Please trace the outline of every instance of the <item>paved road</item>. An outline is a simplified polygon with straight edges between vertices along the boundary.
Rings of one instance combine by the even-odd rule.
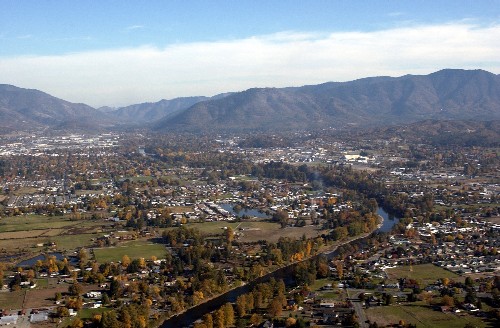
[[[352,303],[361,328],[367,328],[369,325],[365,322],[367,321],[367,317],[363,308],[363,303],[359,301],[359,294],[365,291],[355,289],[347,288],[347,293],[348,299],[350,299]]]

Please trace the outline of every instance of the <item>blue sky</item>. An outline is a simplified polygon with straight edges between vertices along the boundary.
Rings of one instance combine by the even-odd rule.
[[[193,95],[213,95],[221,92],[242,90],[252,87],[277,87],[349,80],[366,76],[383,75],[426,74],[445,67],[474,69],[479,67],[500,74],[500,0],[482,1],[351,1],[130,1],[22,1],[0,0],[0,82],[28,88],[35,88],[74,102],[84,102],[94,106],[108,105],[113,106]]]

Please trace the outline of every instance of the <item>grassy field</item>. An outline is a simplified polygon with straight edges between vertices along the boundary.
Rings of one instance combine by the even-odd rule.
[[[6,291],[8,290],[4,290],[0,292],[0,309],[18,309],[22,308],[24,296],[26,291],[25,290],[21,290],[12,292]]]
[[[267,240],[273,242],[277,242],[280,237],[288,237],[294,239],[301,238],[304,234],[308,238],[316,237],[317,236],[324,232],[312,226],[298,227],[289,227],[282,229],[278,223],[267,222],[248,222],[248,226],[243,225],[239,228],[249,229],[242,231],[243,235],[240,239],[245,242],[253,242],[261,240]],[[257,225],[253,224],[257,223]]]
[[[204,234],[209,235],[216,235],[223,234],[224,230],[224,227],[231,227],[236,232],[240,234],[239,240],[243,242],[253,242],[261,240],[268,240],[276,243],[280,237],[300,238],[305,234],[308,238],[317,236],[324,232],[312,226],[298,227],[289,227],[282,229],[278,223],[260,220],[258,221],[230,222],[224,221],[220,221],[197,223],[190,223],[185,226],[197,229]]]
[[[94,309],[90,308],[84,308],[86,309],[81,309],[78,313],[78,317],[80,317],[82,319],[92,319],[95,314],[101,314],[104,312],[111,310],[112,309],[106,308],[98,308]]]
[[[410,272],[410,266],[400,266],[391,269],[387,269],[387,273],[390,281],[395,282],[400,278],[411,278],[416,280],[424,285],[436,282],[437,279],[444,278],[448,278],[455,281],[461,281],[465,279],[454,273],[439,267],[432,264],[423,264],[421,265],[413,265]]]
[[[121,261],[123,256],[126,255],[130,257],[130,259],[135,259],[142,258],[149,259],[153,256],[155,256],[159,259],[165,258],[166,251],[165,246],[161,244],[156,244],[146,241],[132,241],[123,244],[117,247],[113,247],[94,249],[94,254],[96,259],[99,263],[110,262],[117,262]]]
[[[71,220],[70,215],[64,216],[25,215],[27,216],[4,217],[0,219],[0,250],[8,254],[13,252],[34,253],[38,252],[43,249],[35,245],[40,244],[46,244],[52,242],[56,242],[58,250],[69,251],[79,247],[89,246],[93,244],[92,239],[102,235],[105,230],[109,231],[110,225],[114,224],[108,221],[83,219],[77,220]]]
[[[216,235],[223,234],[224,230],[224,227],[230,227],[234,230],[241,223],[234,222],[218,221],[213,221],[215,222],[192,223],[187,224],[184,226],[191,228],[195,228],[199,230],[202,234],[211,235]]]
[[[369,320],[372,322],[376,322],[380,325],[387,325],[397,323],[402,319],[406,323],[416,324],[419,327],[448,328],[463,327],[468,323],[472,323],[476,327],[488,327],[488,325],[479,318],[468,315],[458,315],[450,313],[443,313],[432,309],[423,305],[412,305],[399,305],[379,307],[374,307],[370,308],[365,311]]]
[[[0,219],[0,233],[6,232],[10,232],[32,230],[40,230],[49,229],[66,228],[71,227],[77,225],[80,221],[70,221],[70,219],[66,217],[58,216],[53,217],[40,215],[28,215],[26,216],[5,217]]]
[[[91,239],[95,238],[103,234],[89,233],[91,234],[83,234],[69,235],[59,236],[49,239],[57,244],[58,248],[64,250],[64,249],[69,250],[74,249],[79,247],[88,246],[93,243]]]

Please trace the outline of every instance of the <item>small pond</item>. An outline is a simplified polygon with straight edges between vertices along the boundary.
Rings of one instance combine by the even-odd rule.
[[[229,204],[219,204],[220,207],[234,215],[240,217],[244,215],[246,215],[252,217],[265,218],[269,218],[269,216],[257,209],[243,208],[240,211],[236,212],[233,207],[237,204],[231,203],[227,203]]]

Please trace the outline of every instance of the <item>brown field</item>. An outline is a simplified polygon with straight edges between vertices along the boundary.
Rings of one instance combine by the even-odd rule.
[[[0,308],[3,309],[18,309],[22,307],[23,300],[24,298],[25,290],[21,290],[12,292],[6,290],[2,290],[1,292],[0,290]]]
[[[191,206],[172,206],[167,208],[173,213],[177,213],[192,212],[194,211],[194,208]]]
[[[500,224],[500,216],[494,216],[496,217],[485,218],[484,220],[488,222],[490,222],[496,224]]]
[[[257,227],[248,229],[243,231],[243,235],[239,240],[246,242],[253,242],[261,240],[267,240],[273,242],[277,242],[280,237],[287,237],[295,239],[300,238],[305,234],[307,238],[314,237],[320,235],[325,231],[319,230],[315,226],[295,227],[288,227],[284,229],[280,228],[279,224],[275,223],[268,223],[268,225],[261,227]]]
[[[70,284],[63,283],[61,284],[55,284],[57,285],[50,284],[49,288],[41,289],[28,290],[26,299],[25,304],[25,308],[39,308],[51,306],[55,305],[53,300],[55,293],[59,292],[62,294],[67,293],[69,288]],[[85,293],[89,291],[102,290],[99,286],[95,284],[93,285],[82,285],[83,291]]]
[[[22,187],[17,190],[13,191],[13,193],[11,194],[18,196],[22,195],[31,194],[38,192],[38,189],[33,187]]]
[[[17,239],[33,238],[42,237],[47,236],[45,237],[57,236],[64,232],[66,230],[64,229],[40,229],[42,230],[20,231],[16,231],[10,232],[0,233],[0,240]]]

